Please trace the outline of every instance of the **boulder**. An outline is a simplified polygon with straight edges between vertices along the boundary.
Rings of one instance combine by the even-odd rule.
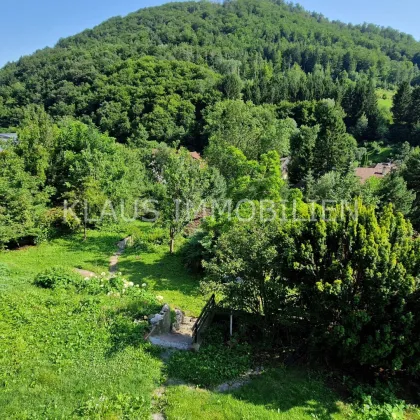
[[[178,309],[175,309],[175,321],[173,324],[173,330],[177,331],[181,328],[180,327],[184,320],[184,315],[182,311]]]
[[[163,320],[164,318],[164,316],[160,314],[155,314],[153,318],[150,319],[150,323],[153,325],[154,325]]]

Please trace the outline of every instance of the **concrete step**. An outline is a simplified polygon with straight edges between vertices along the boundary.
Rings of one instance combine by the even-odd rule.
[[[161,347],[168,348],[172,348],[182,350],[188,350],[192,348],[192,330],[197,318],[185,317],[183,322],[178,330],[156,336],[149,337],[149,340],[151,343]]]
[[[167,348],[172,348],[182,350],[190,350],[192,343],[192,336],[187,334],[173,333],[163,334],[158,336],[150,337],[149,339],[152,344],[162,347]]]

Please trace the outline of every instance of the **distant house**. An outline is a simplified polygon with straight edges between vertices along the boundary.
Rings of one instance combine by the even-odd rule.
[[[196,160],[200,160],[202,159],[200,153],[199,153],[195,151],[194,152],[190,152],[190,156],[194,159]]]
[[[355,172],[356,176],[360,178],[361,183],[365,183],[370,177],[382,178],[389,173],[397,168],[397,165],[392,163],[378,163],[377,165],[370,167],[356,167]]]
[[[202,159],[202,158],[199,152],[193,151],[194,152],[189,152],[190,156],[195,160],[197,160],[201,161]],[[153,155],[156,155],[159,151],[159,149],[156,149],[156,148],[152,150]]]
[[[3,149],[7,142],[8,143],[10,142],[15,143],[17,140],[17,134],[15,133],[0,133],[0,152],[4,150]]]

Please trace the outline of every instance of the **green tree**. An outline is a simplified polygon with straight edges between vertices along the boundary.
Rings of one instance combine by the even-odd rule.
[[[387,205],[388,203],[392,203],[396,211],[398,211],[405,215],[409,215],[412,209],[413,203],[416,197],[415,193],[407,188],[407,184],[403,177],[397,172],[393,171],[384,178],[377,193],[378,196],[382,205]]]
[[[249,102],[244,102],[240,100],[226,100],[228,101],[219,102],[205,111],[205,131],[209,139],[209,144],[216,142],[234,146],[242,151],[248,159],[257,159],[263,154],[275,149],[280,156],[286,156],[289,151],[290,137],[296,129],[296,124],[292,119],[277,120],[274,106],[257,106]]]
[[[412,211],[410,215],[410,218],[414,226],[418,229],[420,226],[420,148],[417,147],[412,150],[401,170],[401,174],[406,182],[408,189],[416,194],[416,197],[414,201]]]
[[[410,121],[412,125],[416,125],[416,124],[420,123],[420,86],[416,86],[413,90],[412,93],[410,110],[409,108],[408,112],[410,117]]]
[[[249,223],[236,223],[218,238],[214,245],[215,252],[214,256],[209,262],[204,264],[210,279],[221,285],[224,297],[223,302],[231,309],[240,310],[260,315],[264,315],[268,326],[273,319],[274,314],[280,316],[282,307],[285,301],[286,291],[285,285],[275,268],[275,261],[277,257],[276,240],[276,230],[272,225],[253,221]]]
[[[56,143],[56,138],[58,131],[51,118],[42,107],[36,105],[32,105],[25,108],[23,114],[23,118],[18,131],[18,142],[15,149],[17,154],[22,158],[26,169],[31,175],[39,177],[42,182],[46,181],[46,173],[51,162],[51,155]]]
[[[29,238],[33,242],[42,234],[43,224],[43,217],[47,209],[47,205],[49,202],[49,197],[52,193],[51,189],[45,188],[41,190],[42,184],[39,178],[25,171],[25,163],[23,159],[17,156],[12,150],[0,152],[0,248],[10,244],[19,245],[22,240]]]
[[[222,89],[225,95],[228,99],[240,99],[243,84],[241,79],[240,78],[237,74],[229,74],[225,76],[224,77],[222,83]]]
[[[302,181],[313,169],[315,147],[318,133],[319,133],[319,126],[309,127],[305,126],[301,126],[298,132],[295,133],[291,138],[290,154],[291,158],[288,168],[289,179],[292,184],[296,184]]]
[[[416,289],[416,277],[418,273],[418,240],[413,239],[413,231],[409,222],[404,219],[401,213],[395,213],[390,204],[378,217],[373,207],[366,207],[359,202],[356,216],[354,207],[341,208],[329,213],[329,219],[316,222],[303,222],[293,227],[278,243],[278,251],[281,258],[279,269],[283,278],[287,279],[290,289],[296,293],[296,304],[308,328],[306,332],[313,349],[342,363],[398,369],[411,364],[410,358],[414,351],[409,345],[413,332],[413,315],[407,306],[407,300]]]
[[[264,199],[278,201],[286,187],[286,183],[283,179],[279,155],[275,150],[262,155],[260,161],[252,160],[247,159],[243,152],[232,146],[226,146],[217,142],[212,142],[206,150],[206,158],[209,164],[217,168],[226,181],[227,189],[227,195],[235,203],[243,199],[256,200],[262,200]]]
[[[170,254],[174,253],[175,237],[183,231],[186,226],[195,216],[195,212],[204,197],[204,193],[208,190],[208,179],[205,173],[205,168],[201,167],[199,162],[193,159],[190,155],[187,150],[183,149],[177,151],[167,148],[156,152],[155,159],[153,166],[153,173],[161,187],[159,197],[159,207],[161,214],[161,221],[169,228],[170,248]]]
[[[318,177],[333,170],[342,173],[348,170],[350,164],[354,159],[356,148],[356,141],[346,132],[346,128],[343,119],[344,114],[341,108],[335,105],[334,101],[322,101],[317,105],[316,112],[317,121],[320,127],[316,142],[314,154],[314,174]]]
[[[393,101],[392,111],[394,118],[394,122],[401,125],[406,123],[410,121],[411,103],[411,94],[412,90],[409,82],[405,81],[399,85],[397,92],[394,96]]]

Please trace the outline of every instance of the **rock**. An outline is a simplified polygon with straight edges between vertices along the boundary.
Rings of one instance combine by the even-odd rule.
[[[164,318],[164,316],[160,314],[155,314],[153,318],[150,319],[150,323],[153,325],[154,325],[163,320]]]
[[[175,309],[175,315],[176,319],[173,325],[173,330],[178,331],[179,331],[181,325],[184,321],[184,315],[182,311],[178,309]]]
[[[170,308],[168,304],[166,304],[162,307],[162,311],[160,312],[166,312],[170,310]]]

